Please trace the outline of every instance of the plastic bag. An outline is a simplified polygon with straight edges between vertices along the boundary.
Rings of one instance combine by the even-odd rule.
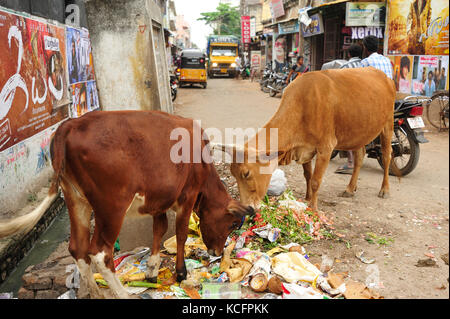
[[[282,284],[283,288],[283,299],[324,299],[323,295],[317,292],[311,287],[305,287],[295,284],[284,283]]]
[[[289,283],[295,283],[299,281],[303,281],[315,285],[317,278],[323,273],[312,264],[303,256],[297,252],[289,252],[287,253],[282,253],[272,258],[272,268],[273,272],[279,275],[286,281]]]
[[[270,196],[279,196],[286,190],[286,186],[287,180],[285,177],[285,172],[279,169],[276,169],[272,175],[269,185],[267,193]]]

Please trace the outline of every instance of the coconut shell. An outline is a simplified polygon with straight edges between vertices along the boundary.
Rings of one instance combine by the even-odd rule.
[[[268,288],[271,293],[278,294],[282,294],[283,291],[282,286],[282,281],[276,276],[272,276],[268,282]]]
[[[268,280],[266,276],[264,274],[260,273],[252,277],[249,283],[249,285],[253,291],[258,292],[264,292],[266,289],[268,285]]]
[[[289,252],[297,252],[301,254],[302,254],[302,246],[293,246],[289,248]]]

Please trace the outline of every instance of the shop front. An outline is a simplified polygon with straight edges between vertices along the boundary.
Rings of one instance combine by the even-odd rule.
[[[383,54],[385,11],[385,2],[351,2],[347,0],[338,0],[323,4],[313,8],[304,8],[299,10],[299,16],[303,16],[305,9],[310,19],[306,22],[301,24],[302,34],[305,40],[305,46],[310,45],[311,65],[311,70],[320,70],[323,64],[338,59],[348,59],[346,51],[352,43],[360,43],[362,46],[362,41],[366,35],[373,35],[379,38],[379,52]]]

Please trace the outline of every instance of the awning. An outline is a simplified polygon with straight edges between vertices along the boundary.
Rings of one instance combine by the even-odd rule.
[[[351,0],[336,0],[334,1],[333,1],[319,5],[319,6],[312,8],[307,11],[309,16],[310,16],[318,12],[319,12],[319,10],[324,8],[327,7],[338,4],[348,2]]]

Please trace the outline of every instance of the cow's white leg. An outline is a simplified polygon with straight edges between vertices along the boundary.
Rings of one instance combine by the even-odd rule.
[[[110,290],[115,298],[126,299],[130,298],[130,296],[122,285],[116,273],[111,271],[105,264],[105,258],[106,254],[103,250],[95,255],[90,255],[92,261],[96,266],[99,273],[101,274],[108,284]]]
[[[103,296],[100,291],[100,289],[96,283],[93,274],[91,267],[84,259],[78,259],[80,260],[76,260],[76,264],[80,273],[80,277],[82,281],[83,281],[87,288],[90,296],[92,298],[98,299],[103,298]]]
[[[150,281],[156,283],[159,270],[161,262],[160,253],[159,255],[161,242],[163,236],[166,232],[168,227],[168,222],[166,213],[162,212],[153,216],[153,236],[152,251],[152,255],[148,258],[147,263],[148,268],[147,275],[150,279]]]
[[[159,251],[155,254],[150,256],[147,261],[147,268],[148,266],[147,274],[150,279],[151,282],[156,282],[159,270],[161,263],[161,258],[159,252]]]

